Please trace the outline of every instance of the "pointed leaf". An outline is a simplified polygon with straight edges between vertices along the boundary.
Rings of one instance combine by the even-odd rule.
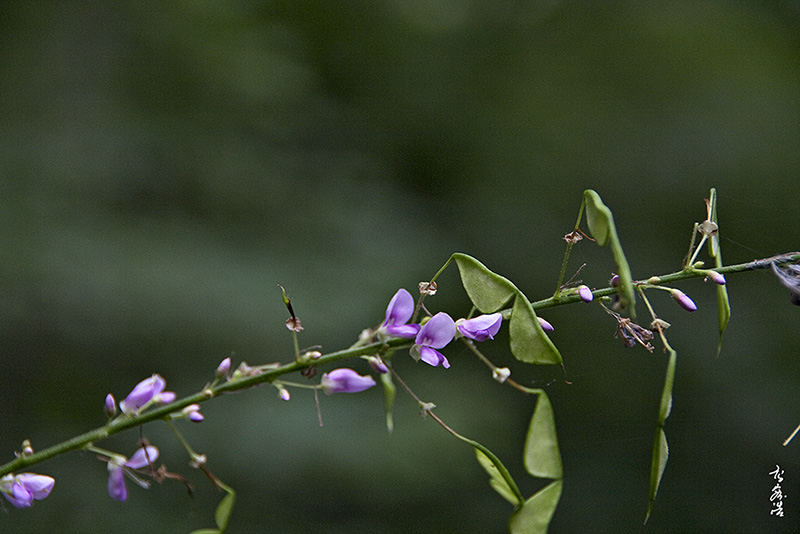
[[[651,472],[648,507],[645,519],[646,523],[651,513],[661,479],[667,463],[669,454],[668,446],[664,428],[665,422],[670,413],[672,404],[672,392],[674,380],[677,355],[673,349],[667,348],[670,354],[660,403],[659,412],[651,462]]]
[[[451,256],[457,263],[463,285],[470,299],[477,309],[484,313],[492,313],[502,308],[515,293],[515,286],[507,279],[491,271],[484,265],[474,258],[465,254],[456,253]]]
[[[722,337],[730,319],[731,313],[730,302],[728,296],[726,285],[717,285],[718,316],[719,332],[719,337],[717,349],[717,357],[721,353]],[[715,260],[715,264],[717,268],[723,267],[723,263],[719,241],[719,231],[711,236],[710,245],[710,254]],[[718,226],[716,200],[717,198],[716,191],[713,187],[710,191],[709,201],[710,209],[710,220]]]
[[[619,240],[611,211],[602,201],[598,193],[592,190],[587,190],[583,192],[589,230],[598,245],[603,246],[610,244],[617,268],[621,292],[626,305],[630,307],[631,316],[635,318],[635,295],[630,268]]]
[[[561,480],[556,480],[544,487],[527,500],[521,508],[513,514],[509,522],[509,529],[511,534],[545,534],[547,530],[560,498],[563,484]]]
[[[490,476],[490,484],[502,497],[516,507],[520,504],[514,492],[502,475],[496,466],[480,449],[476,448],[475,451],[478,461]]]
[[[559,352],[543,330],[528,299],[518,290],[515,298],[509,325],[511,352],[521,362],[539,364],[562,364],[562,358]]]
[[[226,529],[235,500],[235,492],[232,488],[223,485],[222,487],[227,493],[218,506],[215,515],[215,521],[219,529],[219,533],[222,534]]]
[[[542,390],[538,395],[538,399],[527,434],[524,451],[524,462],[527,472],[536,477],[559,479],[562,478],[562,465],[552,407],[548,397]]]

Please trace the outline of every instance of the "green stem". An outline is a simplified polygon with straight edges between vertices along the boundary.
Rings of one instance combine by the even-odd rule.
[[[21,455],[0,467],[0,477],[4,475],[44,461],[61,454],[87,447],[110,436],[155,420],[163,419],[191,404],[201,403],[225,393],[230,393],[250,388],[259,384],[273,381],[280,376],[299,371],[310,366],[322,366],[339,361],[382,352],[407,344],[408,340],[400,338],[393,338],[383,342],[379,342],[330,353],[312,361],[296,361],[271,369],[267,369],[259,374],[218,384],[165,405],[155,407],[141,414],[129,416],[125,415],[116,418],[104,425],[29,455]],[[726,274],[770,268],[772,264],[796,261],[800,260],[800,252],[793,252],[749,262],[712,269],[722,274]],[[532,307],[537,310],[582,301],[578,295],[565,295],[533,302]],[[687,279],[704,277],[704,273],[694,270],[683,270],[658,277],[661,284]],[[592,291],[595,297],[609,296],[618,292],[617,287],[607,287]],[[511,309],[503,311],[505,317],[509,316]],[[648,283],[644,280],[636,283]]]

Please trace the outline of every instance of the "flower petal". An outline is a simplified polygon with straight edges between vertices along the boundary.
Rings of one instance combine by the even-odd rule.
[[[134,388],[124,400],[120,402],[120,409],[125,413],[133,413],[150,401],[156,395],[161,393],[165,387],[165,381],[159,374],[154,375],[140,382]]]
[[[502,313],[495,313],[488,315],[483,315],[467,320],[460,320],[457,324],[457,329],[465,337],[481,342],[489,339],[493,339],[499,330],[502,322]]]
[[[156,461],[159,455],[158,449],[154,446],[146,446],[148,447],[143,447],[137,450],[133,455],[124,465],[132,469],[138,469],[151,464]]]
[[[416,337],[420,329],[420,325],[414,324],[404,324],[402,325],[390,325],[383,328],[385,332],[392,336],[397,337],[412,339]]]
[[[423,346],[418,346],[418,352],[422,361],[434,367],[440,364],[446,369],[450,367],[450,364],[446,357],[431,347],[422,345]]]
[[[349,393],[361,392],[377,384],[371,376],[363,376],[348,368],[340,368],[324,374],[321,380],[321,385],[326,394],[337,393],[342,392]]]
[[[407,323],[411,318],[413,314],[415,305],[412,295],[406,290],[402,288],[395,293],[386,310],[384,326],[399,325]]]
[[[445,312],[439,312],[430,319],[420,330],[416,338],[415,343],[419,345],[429,346],[437,349],[445,347],[453,338],[456,332],[455,324],[452,318]]]
[[[108,465],[109,475],[107,489],[110,497],[116,500],[123,502],[127,500],[127,490],[125,482],[123,469],[122,465],[109,461]]]

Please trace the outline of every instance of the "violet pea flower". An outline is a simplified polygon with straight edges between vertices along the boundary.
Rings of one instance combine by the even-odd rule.
[[[415,324],[406,324],[411,318],[414,312],[415,306],[414,300],[410,293],[401,287],[395,294],[389,303],[386,310],[384,322],[379,329],[392,336],[406,338],[414,338],[420,330],[420,326]]]
[[[480,342],[484,341],[488,339],[493,339],[499,330],[502,322],[502,314],[498,312],[490,315],[483,315],[469,319],[460,319],[456,322],[456,326],[461,335],[470,339]]]
[[[130,415],[138,413],[140,409],[151,402],[166,403],[174,401],[176,397],[175,392],[164,392],[165,381],[159,374],[155,374],[137,384],[125,399],[118,404],[123,413]]]
[[[148,446],[137,450],[129,460],[121,456],[116,457],[109,460],[108,465],[109,476],[108,483],[108,493],[114,499],[123,502],[127,500],[127,490],[125,482],[125,470],[130,470],[139,469],[151,464],[158,458],[159,452],[157,448],[153,446]],[[130,477],[145,488],[149,485],[145,482],[137,479],[132,476]]]
[[[9,502],[16,508],[27,508],[32,506],[34,500],[41,500],[47,497],[50,493],[54,485],[55,480],[51,477],[32,473],[22,473],[18,475],[9,474],[0,479],[0,491]]]
[[[321,379],[321,386],[326,394],[339,393],[354,393],[363,391],[376,385],[375,380],[370,376],[363,376],[348,368],[339,368],[324,374]]]
[[[410,351],[411,356],[416,360],[421,360],[432,366],[438,366],[440,363],[445,370],[451,366],[447,358],[436,350],[444,347],[454,338],[456,331],[455,323],[451,317],[444,312],[439,312],[423,325],[416,337],[415,342]]]

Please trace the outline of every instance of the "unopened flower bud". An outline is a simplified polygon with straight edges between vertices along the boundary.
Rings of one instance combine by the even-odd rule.
[[[117,408],[116,401],[113,395],[109,393],[106,397],[105,400],[104,410],[108,418],[110,418],[115,416],[117,412]]]
[[[620,283],[620,279],[619,275],[615,274],[614,274],[610,280],[610,285],[613,287],[618,287]]]
[[[673,289],[671,292],[672,296],[680,306],[686,310],[686,311],[693,312],[697,310],[696,304],[686,294],[679,290]]]
[[[33,454],[34,452],[30,440],[26,439],[27,440],[24,440],[22,444],[22,448],[21,452],[22,456],[29,456]]]
[[[545,332],[552,332],[555,330],[554,329],[553,325],[546,320],[542,318],[537,316],[540,325]]]
[[[589,287],[585,286],[586,285],[582,285],[578,287],[578,294],[583,301],[587,303],[592,302],[593,298],[593,294]]]
[[[719,285],[725,285],[726,281],[725,277],[721,274],[715,271],[708,271],[706,276],[706,280],[710,279],[715,283]]]
[[[215,375],[217,378],[221,378],[227,376],[231,368],[232,363],[230,357],[227,357],[219,364],[216,370]]]
[[[289,392],[287,388],[283,387],[279,388],[279,397],[284,401],[289,401],[291,397]]]
[[[381,358],[377,356],[371,356],[368,358],[368,362],[373,369],[378,373],[385,374],[389,372],[388,368]]]

